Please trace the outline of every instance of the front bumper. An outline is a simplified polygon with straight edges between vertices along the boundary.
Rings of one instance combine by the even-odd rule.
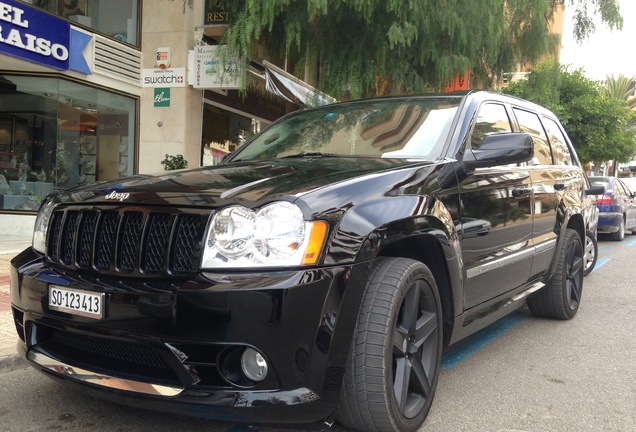
[[[147,408],[226,421],[265,423],[328,423],[334,416],[344,369],[368,269],[366,264],[319,269],[239,274],[217,274],[201,273],[189,280],[114,279],[49,267],[30,247],[12,261],[11,292],[15,325],[20,338],[18,352],[33,366],[50,376],[104,398],[125,403],[132,400]],[[51,310],[47,307],[49,284],[106,293],[107,311],[105,318],[98,320]],[[255,384],[240,373],[240,354],[247,346],[257,349],[267,360],[270,369],[265,380]]]
[[[621,222],[623,221],[623,213],[618,213],[600,212],[599,215],[597,230],[598,233],[614,233],[619,231]]]

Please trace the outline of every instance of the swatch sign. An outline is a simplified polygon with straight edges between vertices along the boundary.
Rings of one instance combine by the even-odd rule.
[[[1,0],[0,5],[0,52],[26,60],[61,70],[69,70],[69,65],[71,38],[71,28],[68,22],[24,5],[12,0]]]

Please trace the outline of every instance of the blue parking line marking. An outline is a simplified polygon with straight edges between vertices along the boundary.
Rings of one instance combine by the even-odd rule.
[[[636,244],[636,239],[632,239],[624,243],[624,245],[630,247]]]
[[[442,359],[441,370],[447,370],[455,366],[468,358],[503,334],[522,321],[530,316],[522,310],[507,316],[489,326],[484,329],[451,347],[444,355]]]
[[[610,261],[610,258],[598,258],[598,259],[592,272],[596,271],[597,269],[601,267],[605,264]]]

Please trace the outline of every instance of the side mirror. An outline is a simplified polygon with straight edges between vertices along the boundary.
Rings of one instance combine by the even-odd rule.
[[[531,160],[534,156],[534,143],[530,134],[525,133],[505,133],[485,136],[481,143],[477,149],[470,149],[465,153],[461,163],[461,167],[467,174],[477,168],[502,165],[525,162]]]

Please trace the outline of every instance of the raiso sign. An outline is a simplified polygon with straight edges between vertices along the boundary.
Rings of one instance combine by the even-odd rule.
[[[57,69],[62,70],[69,70],[71,35],[71,28],[69,23],[65,21],[24,5],[12,0],[1,0],[0,5],[0,52]]]

